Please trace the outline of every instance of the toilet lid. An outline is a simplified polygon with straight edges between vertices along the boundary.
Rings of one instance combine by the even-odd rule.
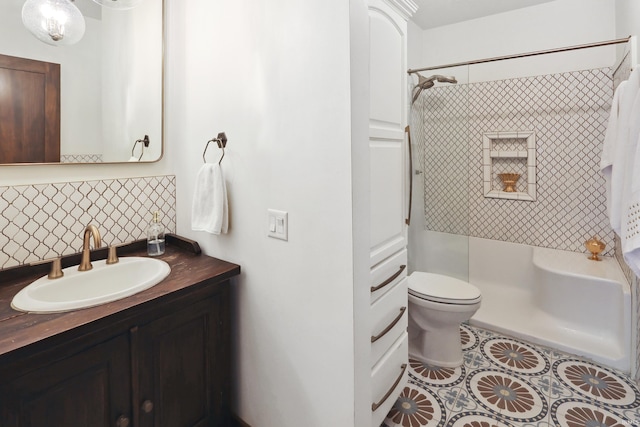
[[[475,286],[467,282],[451,277],[438,274],[421,272],[413,272],[408,278],[408,285],[409,293],[417,297],[432,301],[448,303],[471,304],[480,300],[481,296],[480,290]]]

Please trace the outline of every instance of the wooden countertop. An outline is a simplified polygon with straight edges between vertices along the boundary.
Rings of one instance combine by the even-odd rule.
[[[48,273],[49,265],[27,266],[0,271],[0,358],[9,353],[78,328],[89,325],[98,326],[101,320],[106,320],[102,326],[109,324],[109,319],[132,308],[147,305],[150,310],[157,301],[170,295],[174,297],[185,296],[197,289],[199,285],[219,283],[239,274],[240,266],[201,254],[198,243],[171,235],[167,235],[166,253],[156,258],[166,261],[171,267],[170,275],[157,285],[129,297],[94,307],[61,313],[47,314],[36,314],[20,312],[11,308],[11,301],[17,292],[35,280]],[[146,239],[118,248],[118,256],[146,256]],[[62,268],[79,264],[79,254],[63,257]],[[92,261],[106,258],[106,247],[92,252]]]

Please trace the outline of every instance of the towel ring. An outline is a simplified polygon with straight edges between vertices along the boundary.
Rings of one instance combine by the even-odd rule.
[[[217,138],[214,138],[208,141],[207,142],[204,150],[202,155],[204,163],[207,163],[206,158],[205,156],[209,145],[212,142],[216,142],[219,148],[222,149],[222,155],[219,160],[218,164],[220,165],[222,160],[223,159],[225,154],[224,150],[225,146],[226,148],[227,138],[224,132],[220,132],[219,134],[218,132]]]
[[[148,135],[145,135],[143,139],[139,139],[135,141],[133,146],[132,148],[131,157],[134,157],[134,152],[137,145],[139,142],[141,145],[141,153],[138,159],[139,162],[144,154],[144,149],[145,147],[149,147],[150,141]]]

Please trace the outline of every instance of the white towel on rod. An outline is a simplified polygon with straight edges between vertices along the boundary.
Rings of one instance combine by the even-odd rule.
[[[622,197],[622,211],[623,215],[621,223],[621,242],[622,252],[626,262],[629,265],[636,275],[640,276],[640,168],[637,163],[640,157],[640,91],[636,96],[631,113],[629,139],[634,142],[629,146],[627,153],[627,159]]]
[[[195,185],[192,209],[192,230],[197,231],[205,231],[214,234],[228,233],[228,206],[226,186],[221,166],[217,162],[211,164],[205,163],[198,172]]]
[[[621,91],[618,108],[618,115],[617,130],[613,148],[613,157],[611,166],[609,215],[612,228],[619,236],[622,236],[621,225],[626,212],[624,209],[626,196],[625,191],[625,176],[628,172],[628,167],[631,162],[630,157],[634,152],[637,135],[635,137],[630,134],[631,130],[632,119],[631,115],[635,100],[640,88],[640,70],[636,69],[632,73],[623,90]]]
[[[640,180],[640,172],[632,163],[629,169],[630,181],[629,186],[631,189],[625,200],[624,211],[625,216],[622,219],[622,225],[621,244],[623,256],[628,266],[632,269],[636,276],[640,276]],[[635,159],[640,154],[637,148],[640,141],[636,140],[636,148]]]
[[[623,81],[618,86],[615,91],[604,140],[601,158],[600,167],[605,179],[606,200],[607,206],[607,213],[612,224],[611,217],[612,189],[611,185],[612,169],[615,156],[615,150],[617,147],[619,128],[618,124],[620,119],[620,100],[622,92],[624,92],[628,81]]]

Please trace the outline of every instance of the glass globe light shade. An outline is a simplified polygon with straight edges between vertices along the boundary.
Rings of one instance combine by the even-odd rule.
[[[69,0],[27,0],[22,9],[22,19],[25,26],[34,36],[45,43],[52,45],[70,45],[76,43],[83,37],[85,30],[85,21],[83,16],[79,9]]]
[[[106,7],[123,10],[130,9],[140,4],[144,0],[93,0],[94,2]]]

